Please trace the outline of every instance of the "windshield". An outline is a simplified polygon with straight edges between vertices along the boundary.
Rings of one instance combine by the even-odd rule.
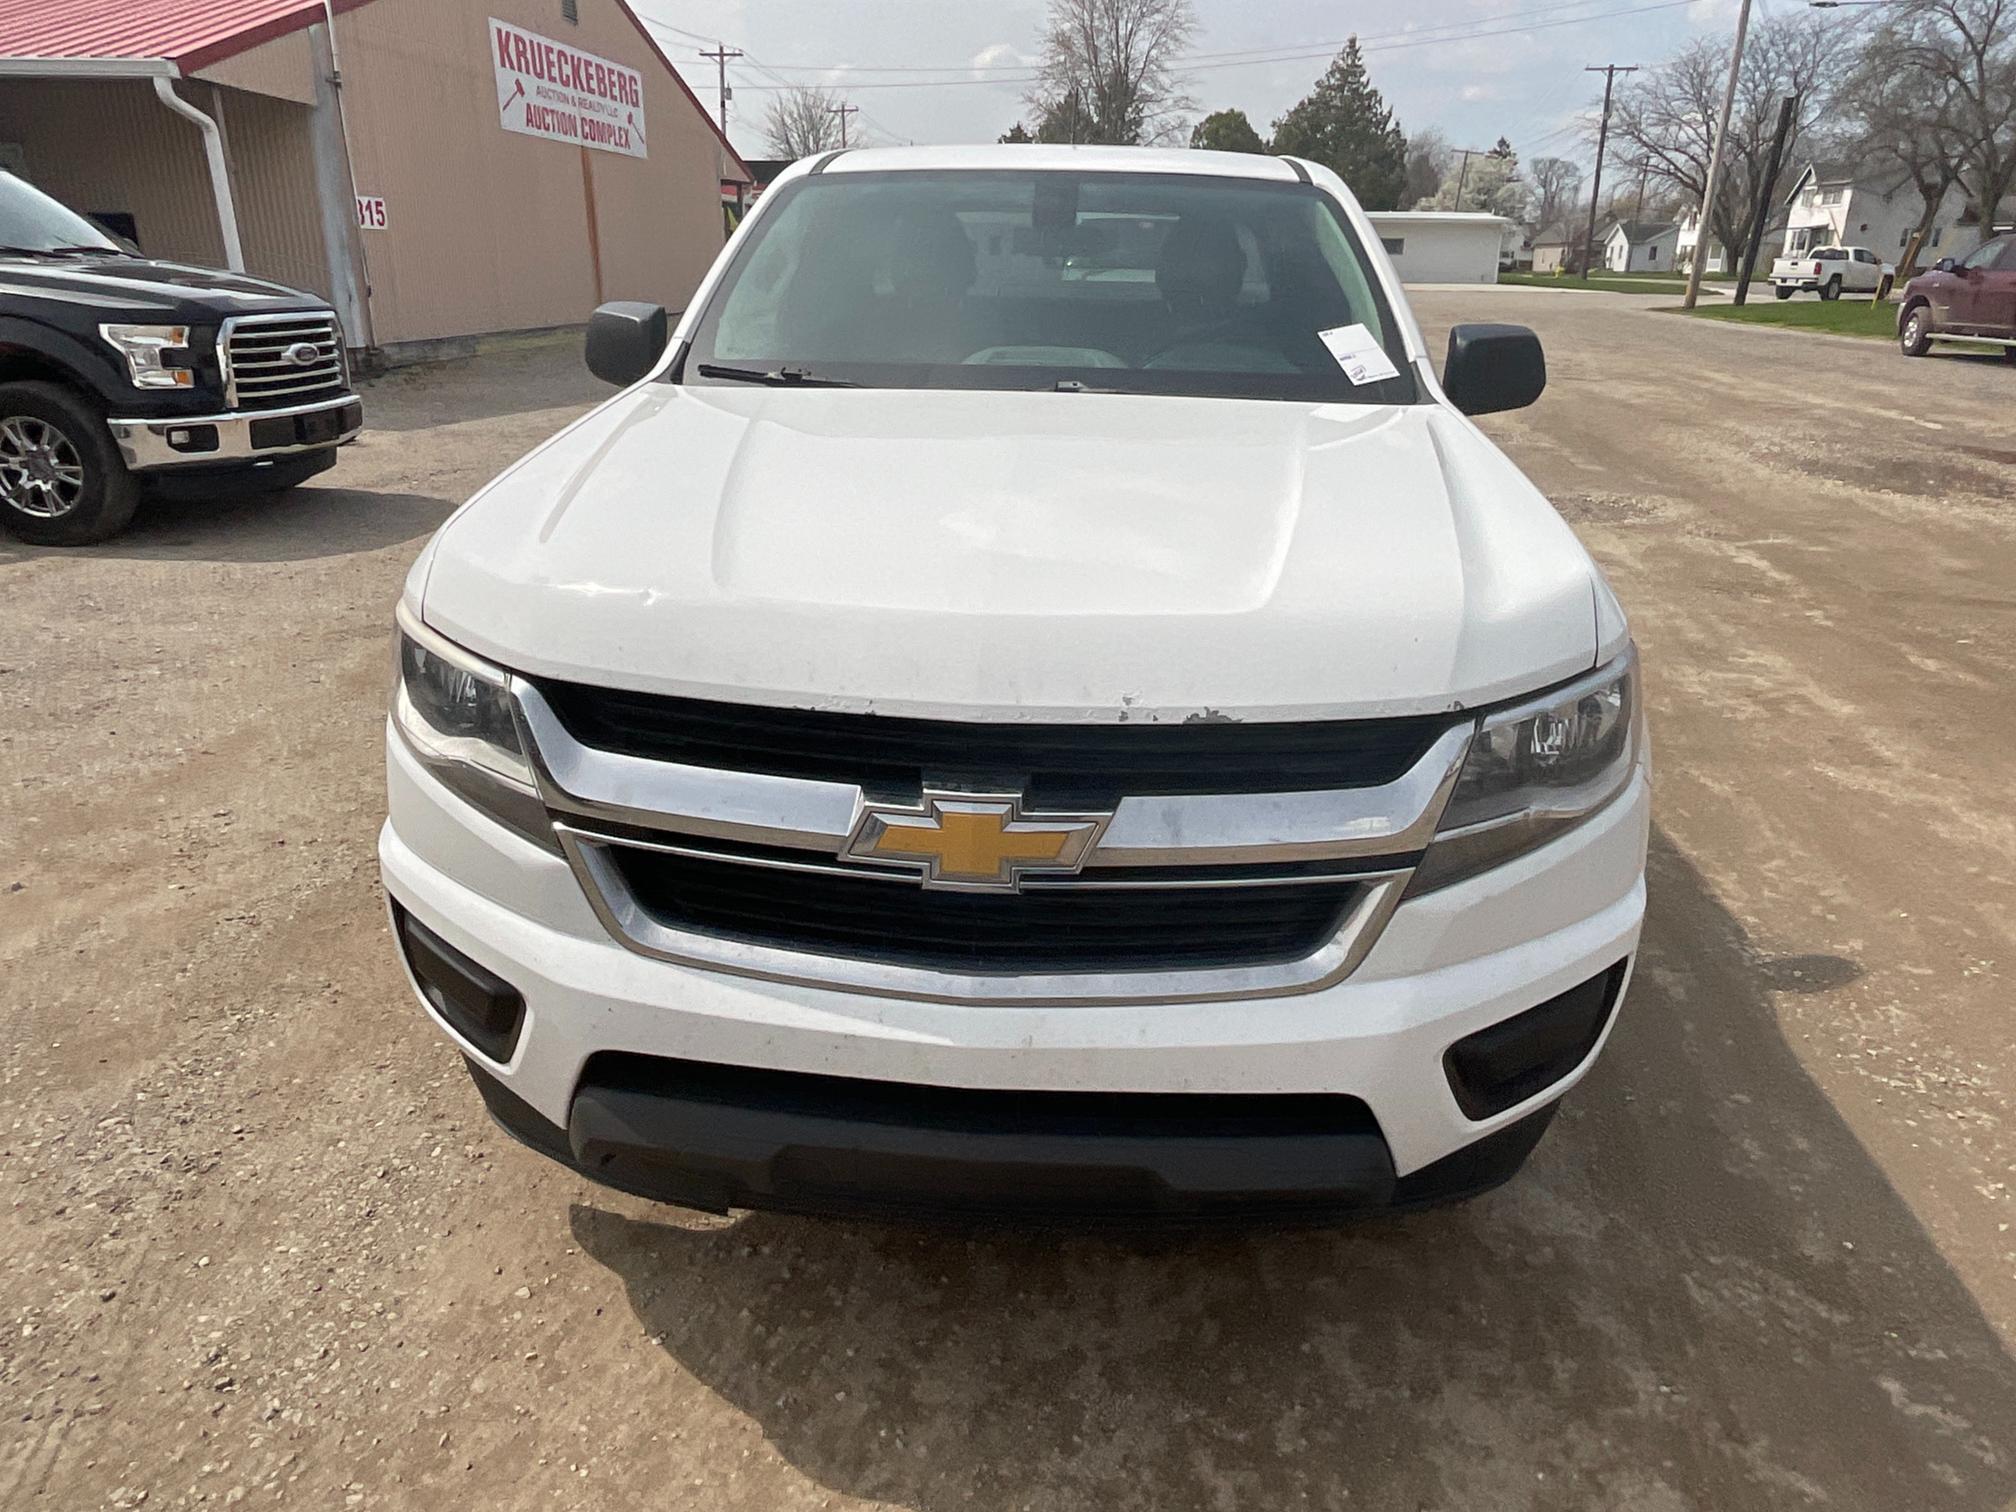
[[[783,186],[755,222],[702,316],[679,374],[684,381],[817,381],[903,388],[1054,389],[1372,403],[1409,402],[1417,397],[1394,318],[1349,227],[1326,196],[1310,186],[1175,175],[994,171],[810,175]]]
[[[0,247],[34,251],[49,251],[85,247],[119,252],[118,244],[85,217],[81,216],[13,174],[0,169]]]

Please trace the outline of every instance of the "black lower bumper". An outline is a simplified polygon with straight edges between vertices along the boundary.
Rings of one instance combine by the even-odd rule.
[[[1040,1219],[1081,1223],[1318,1222],[1463,1198],[1499,1185],[1518,1170],[1554,1116],[1553,1104],[1423,1170],[1398,1179],[1386,1141],[1366,1105],[1352,1097],[1317,1095],[1082,1094],[934,1088],[613,1055],[591,1059],[564,1130],[543,1118],[472,1061],[470,1069],[494,1118],[521,1141],[596,1181],[637,1195],[716,1213],[741,1208],[858,1216],[982,1220]]]

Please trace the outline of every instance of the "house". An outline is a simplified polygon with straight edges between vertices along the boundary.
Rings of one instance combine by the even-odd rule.
[[[1549,274],[1580,271],[1581,251],[1586,232],[1580,224],[1572,226],[1564,222],[1556,222],[1536,230],[1531,243],[1531,268],[1537,274]]]
[[[1514,228],[1506,218],[1490,213],[1430,211],[1370,211],[1368,217],[1402,281],[1408,283],[1496,283],[1506,233]]]
[[[1699,237],[1700,215],[1698,207],[1687,210],[1680,221],[1676,239],[1675,266],[1681,269],[1689,268]],[[1711,235],[1703,273],[1728,273],[1734,271],[1734,265],[1729,253],[1719,240]]]
[[[1674,265],[1678,225],[1673,222],[1619,221],[1613,223],[1603,239],[1603,266],[1614,272],[1669,271]]]
[[[1808,162],[1794,180],[1786,198],[1787,220],[1781,254],[1793,256],[1824,245],[1866,246],[1884,261],[1897,262],[1924,216],[1925,202],[1919,190],[1901,170],[1892,174],[1871,174],[1847,163]],[[1917,261],[1924,266],[1941,256],[1964,254],[1980,240],[1970,223],[1966,234],[1957,234],[1964,219],[1970,219],[1965,194],[1956,187],[1944,195]]]

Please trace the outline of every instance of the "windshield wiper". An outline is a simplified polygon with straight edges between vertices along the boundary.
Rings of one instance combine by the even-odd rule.
[[[696,371],[701,376],[732,381],[761,383],[777,386],[836,387],[861,387],[857,382],[818,375],[803,367],[784,365],[769,370],[704,363],[696,365]]]
[[[0,245],[0,255],[44,257],[61,257],[87,253],[112,253],[123,256],[134,255],[113,247],[79,246],[35,247],[12,245]]]

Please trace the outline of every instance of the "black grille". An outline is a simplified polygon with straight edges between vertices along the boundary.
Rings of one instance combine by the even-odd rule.
[[[1055,809],[1110,806],[1123,796],[1288,791],[1381,785],[1402,776],[1450,724],[1443,716],[1303,723],[998,724],[795,710],[670,697],[544,681],[539,688],[572,736],[587,745],[631,755],[698,766],[856,784],[874,793],[909,795],[927,783],[1021,792],[1032,807]]]
[[[1171,889],[1052,888],[1021,893],[974,893],[925,888],[907,881],[785,870],[614,846],[610,853],[638,904],[666,927],[773,947],[861,960],[990,975],[1203,968],[1268,964],[1302,959],[1334,934],[1360,886],[1349,881],[1250,887]]]

